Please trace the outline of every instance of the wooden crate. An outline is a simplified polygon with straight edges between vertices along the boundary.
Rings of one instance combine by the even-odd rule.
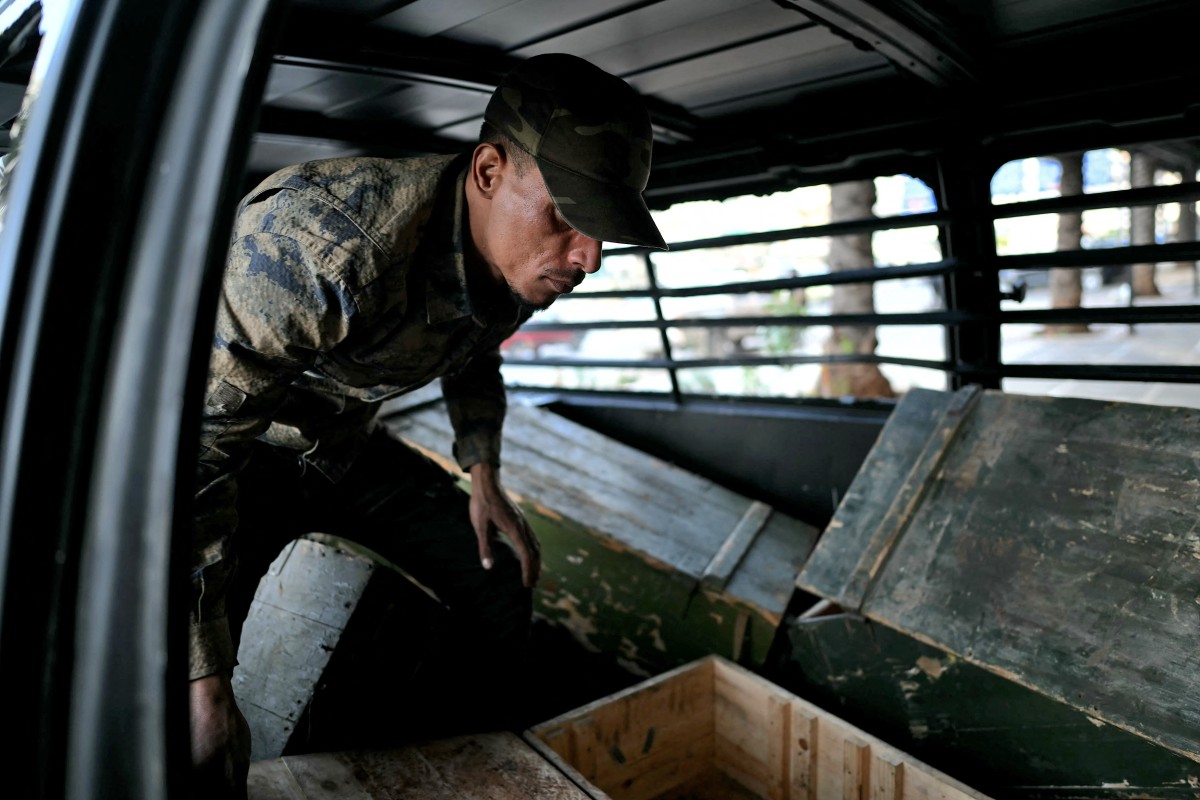
[[[504,485],[517,500],[541,541],[544,574],[534,597],[537,612],[567,630],[589,650],[616,655],[627,670],[647,678],[713,652],[756,667],[762,664],[794,590],[795,578],[817,540],[817,530],[773,508],[627,446],[545,409],[514,404],[508,409],[503,442]],[[451,456],[453,433],[441,402],[383,416],[391,431],[455,472]]]
[[[525,738],[593,797],[620,800],[728,800],[855,800],[980,799],[984,796],[775,685],[718,656],[709,656],[528,730]]]
[[[1200,762],[1200,658],[1195,647],[1200,546],[1200,414],[1198,410],[1068,398],[1032,397],[967,387],[954,393],[912,390],[899,403],[799,577],[799,588],[1089,714],[1099,724],[1112,724]]]

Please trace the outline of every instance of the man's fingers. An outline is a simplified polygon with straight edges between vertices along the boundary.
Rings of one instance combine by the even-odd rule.
[[[539,579],[541,572],[540,544],[520,510],[500,493],[490,497],[486,492],[472,493],[471,504],[471,521],[476,534],[481,564],[486,569],[491,569],[494,563],[492,555],[490,539],[493,532],[503,534],[513,546],[521,567],[522,584],[528,588],[533,588]]]
[[[540,555],[538,542],[523,516],[518,513],[511,513],[504,516],[503,523],[496,526],[497,530],[505,535],[512,544],[521,566],[522,584],[527,588],[533,588],[540,575]]]
[[[540,578],[541,572],[541,564],[540,545],[536,536],[525,519],[521,518],[520,523],[521,536],[519,538],[520,543],[518,549],[521,560],[523,585],[527,588],[533,589]]]
[[[489,529],[491,525],[490,521],[485,520],[480,524],[475,524],[475,531],[477,539],[480,562],[484,569],[491,569],[494,563],[491,550],[489,533]]]

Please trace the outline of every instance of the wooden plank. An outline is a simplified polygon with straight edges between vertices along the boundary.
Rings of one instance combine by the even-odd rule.
[[[251,764],[249,800],[387,800],[404,797],[408,800],[573,800],[606,800],[603,794],[589,794],[526,743],[509,732],[454,737],[386,751],[356,751],[292,756]]]
[[[1038,398],[987,392],[947,456],[863,608],[867,616],[1200,761],[1200,650],[1194,647],[1197,562],[1200,558],[1200,415],[1194,410],[1055,398]]]
[[[818,539],[818,530],[777,511],[772,513],[727,582],[722,596],[739,603],[747,604],[763,617],[778,626],[794,591],[796,577],[804,566]]]
[[[444,739],[419,746],[418,751],[435,769],[448,789],[447,798],[488,798],[492,800],[524,800],[531,798],[585,798],[585,794],[561,773],[512,733],[504,732]]]
[[[640,800],[654,797],[687,780],[712,761],[713,727],[711,665],[689,665],[533,728],[528,734],[543,741],[600,790],[624,800]]]
[[[653,800],[762,800],[762,795],[752,791],[724,772],[714,767],[710,767],[689,780],[672,788]]]
[[[792,717],[790,746],[791,766],[790,770],[791,784],[789,800],[816,800],[817,795],[816,771],[817,767],[820,718],[794,703],[789,707]]]
[[[892,413],[837,508],[834,516],[798,577],[797,583],[804,590],[839,602],[846,599],[848,577],[863,553],[868,550],[872,537],[944,414],[953,397],[951,393],[920,389],[908,391]]]
[[[842,800],[866,800],[868,784],[870,777],[871,746],[854,735],[843,738],[842,759]]]
[[[243,629],[238,657],[240,666],[233,672],[233,688],[250,727],[254,760],[272,759],[284,752],[298,720],[315,694],[335,649],[376,567],[371,560],[316,541],[301,538],[285,547],[260,584]]]
[[[704,569],[701,579],[702,584],[708,588],[718,590],[724,589],[738,566],[766,524],[773,511],[772,507],[759,501],[754,501],[749,504],[744,514],[727,538]]]
[[[420,751],[415,745],[392,750],[369,750],[338,753],[338,757],[346,761],[365,792],[374,799],[401,797],[417,800],[450,800],[454,795],[454,791],[444,780],[437,768]],[[320,791],[315,784],[310,783],[305,786],[309,792]],[[299,760],[308,756],[295,756],[288,759]]]
[[[871,765],[870,800],[900,800],[904,795],[904,763],[890,754],[879,754]]]
[[[924,497],[928,487],[928,478],[938,470],[954,442],[964,422],[970,415],[979,396],[979,387],[969,386],[955,393],[896,493],[883,517],[878,523],[846,579],[838,599],[842,606],[856,610],[860,608],[897,542],[911,521],[914,512]]]
[[[579,720],[567,728],[568,751],[570,755],[570,761],[588,780],[595,782],[598,776],[597,750],[599,746],[599,738],[595,731],[595,722],[590,716]]]
[[[772,694],[768,699],[767,721],[768,725],[767,782],[766,800],[791,800],[792,739],[792,710],[789,698],[783,695]]]
[[[588,780],[581,771],[577,769],[574,762],[565,758],[555,749],[529,731],[524,731],[522,739],[581,790],[585,795],[593,800],[611,800],[610,796],[597,787],[593,782]]]
[[[247,782],[248,798],[252,800],[306,800],[304,792],[281,759],[254,761],[250,766]]]
[[[771,698],[778,698],[786,704],[786,696],[770,684],[742,669],[730,668],[724,661],[715,664],[714,675],[715,756],[718,767],[764,798],[767,794],[771,771],[770,763],[773,747],[768,720]]]
[[[284,757],[282,760],[295,779],[297,785],[301,787],[306,800],[372,800],[372,795],[365,790],[356,776],[355,771],[341,754],[322,753],[313,755]]]

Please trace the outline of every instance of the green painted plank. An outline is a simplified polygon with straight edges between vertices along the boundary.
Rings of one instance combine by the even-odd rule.
[[[780,618],[765,615],[760,608],[733,601],[728,594],[702,590],[693,579],[645,559],[638,553],[603,539],[569,519],[548,515],[544,507],[527,505],[523,508],[542,545],[544,575],[535,593],[536,610],[568,631],[589,650],[615,655],[622,666],[637,675],[650,676],[713,652],[751,665],[764,662]]]
[[[1013,682],[905,634],[853,615],[844,614],[788,623],[785,627],[786,644],[766,674],[773,681],[954,777],[994,797],[1018,800],[1067,800],[1075,798],[1194,800],[1200,793],[1196,762]]]
[[[861,591],[852,597],[851,576],[860,560],[867,558],[873,561],[879,554],[878,545],[872,546],[873,538],[892,504],[905,485],[905,481],[953,399],[953,394],[915,388],[908,392],[892,413],[799,576],[798,583],[806,591],[835,600],[844,606],[857,607],[861,601]]]

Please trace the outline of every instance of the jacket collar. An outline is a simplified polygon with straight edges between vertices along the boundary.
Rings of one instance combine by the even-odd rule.
[[[466,269],[464,232],[467,228],[465,195],[466,157],[461,156],[449,163],[442,175],[425,240],[428,244],[428,251],[425,287],[425,300],[428,322],[433,325],[475,315]]]
[[[442,175],[441,186],[434,204],[428,232],[430,247],[428,251],[425,291],[427,319],[431,325],[472,317],[478,326],[501,325],[516,326],[529,317],[506,292],[480,286],[468,277],[465,253],[469,227],[465,188],[469,154],[464,154],[450,163]]]

